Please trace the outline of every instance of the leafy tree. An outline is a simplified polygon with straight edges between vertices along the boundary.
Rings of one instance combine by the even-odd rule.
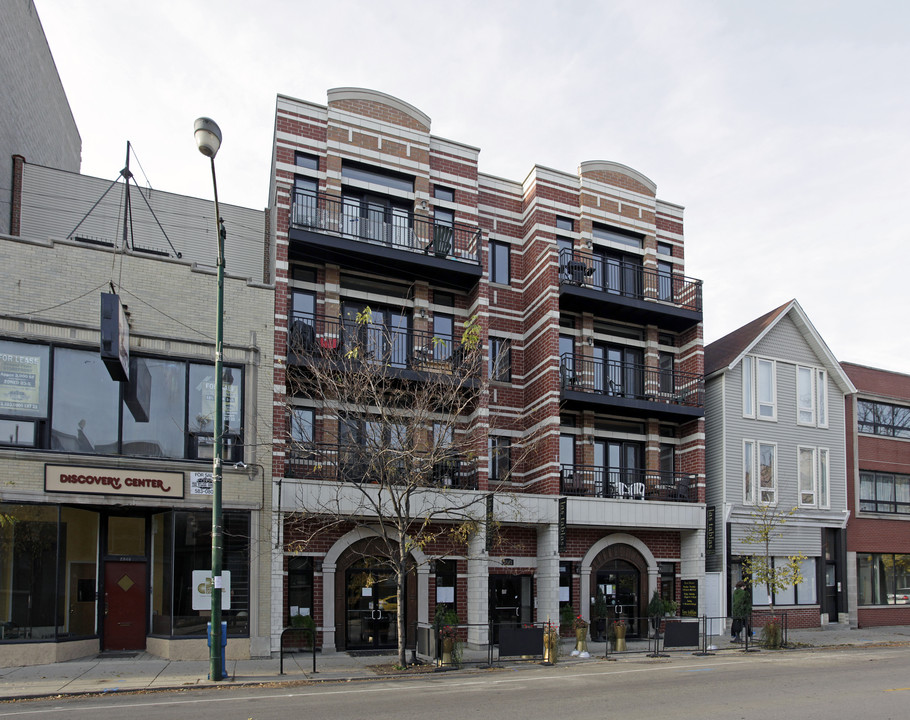
[[[288,395],[318,401],[318,440],[293,431],[288,439],[289,475],[301,479],[297,500],[298,510],[285,526],[294,537],[289,549],[302,549],[327,533],[367,528],[372,539],[359,550],[372,566],[382,565],[395,580],[398,664],[406,665],[405,585],[417,547],[436,557],[455,549],[463,555],[469,540],[482,528],[495,527],[495,521],[487,515],[487,494],[475,492],[477,458],[486,452],[485,412],[480,401],[487,389],[481,374],[483,351],[480,328],[475,317],[465,323],[461,339],[431,337],[425,348],[412,348],[413,334],[374,322],[368,307],[352,321],[321,321],[323,325],[291,332],[289,356],[298,358],[297,364],[288,368]],[[496,512],[501,518],[515,502],[509,493],[496,492]],[[512,454],[512,468],[518,464],[523,451],[519,448]]]
[[[801,571],[801,565],[807,558],[801,553],[787,557],[785,564],[773,564],[771,550],[772,541],[783,536],[782,528],[796,511],[796,507],[786,511],[769,504],[761,503],[751,513],[752,523],[751,528],[742,539],[743,544],[757,545],[762,552],[743,559],[743,574],[750,577],[753,585],[764,585],[767,591],[770,608],[773,612],[773,593],[778,593],[792,586],[803,582],[804,578]]]

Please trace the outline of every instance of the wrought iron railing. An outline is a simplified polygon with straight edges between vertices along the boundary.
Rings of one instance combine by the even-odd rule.
[[[362,483],[403,483],[408,482],[437,487],[448,487],[460,489],[477,489],[477,472],[475,464],[457,456],[439,458],[431,464],[431,459],[408,453],[396,462],[395,451],[390,449],[388,458],[381,457],[383,453],[369,451],[361,445],[344,445],[328,443],[294,443],[289,447],[287,455],[287,476],[292,478]]]
[[[475,363],[467,362],[468,356],[462,343],[450,337],[439,337],[432,333],[408,329],[408,317],[393,318],[393,324],[368,324],[331,318],[316,314],[294,313],[291,317],[288,334],[288,355],[299,357],[345,357],[378,362],[397,368],[446,374],[475,375],[478,370]]]
[[[431,218],[424,218],[409,211],[365,205],[360,198],[338,196],[316,191],[296,190],[290,212],[290,223],[292,227],[309,229],[416,253],[476,264],[480,264],[481,232],[479,228],[457,223],[437,223]]]
[[[702,312],[702,281],[659,269],[645,268],[640,264],[615,259],[592,253],[564,249],[559,252],[559,277],[561,285],[572,285],[591,288],[611,295],[664,302],[681,308]]]
[[[638,500],[661,500],[675,502],[693,502],[697,500],[696,476],[692,474],[652,470],[564,464],[560,466],[561,492],[566,495]]]
[[[629,398],[695,407],[702,407],[704,403],[704,378],[700,375],[674,370],[666,370],[638,364],[596,359],[576,354],[566,353],[561,356],[560,371],[563,389],[624,398]]]

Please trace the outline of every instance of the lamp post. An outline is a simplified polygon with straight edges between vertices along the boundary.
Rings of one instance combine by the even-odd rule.
[[[211,601],[211,617],[210,678],[214,681],[223,680],[222,633],[221,621],[222,589],[223,528],[222,513],[222,484],[223,470],[222,466],[223,366],[223,351],[224,246],[226,232],[219,208],[214,158],[220,147],[222,136],[219,126],[210,118],[202,117],[194,122],[194,133],[199,152],[210,158],[214,193],[216,226],[217,256],[217,281],[215,359],[215,402],[213,436],[212,554],[211,565],[212,578]]]

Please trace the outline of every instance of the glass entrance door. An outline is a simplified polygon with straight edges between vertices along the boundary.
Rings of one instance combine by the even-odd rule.
[[[509,627],[519,627],[523,624],[533,622],[532,575],[491,575],[489,579],[489,610],[493,633],[493,642],[497,643],[499,639],[499,628],[504,626]]]
[[[397,617],[398,613],[397,588],[394,576],[390,570],[381,566],[378,560],[367,558],[362,562],[348,569],[346,573],[346,649],[376,649],[397,647]]]
[[[607,632],[611,624],[621,623],[627,627],[627,637],[639,635],[640,618],[640,591],[641,575],[636,567],[624,560],[612,560],[596,572],[596,578],[594,612],[595,633],[600,636]]]

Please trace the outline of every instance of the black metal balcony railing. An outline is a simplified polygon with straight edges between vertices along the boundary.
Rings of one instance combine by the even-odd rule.
[[[396,482],[396,471],[378,461],[375,454],[368,455],[363,446],[352,446],[324,443],[308,443],[291,447],[288,453],[287,476],[293,478],[357,483]],[[462,489],[477,489],[477,475],[475,465],[461,458],[453,456],[442,459],[425,468],[415,467],[419,479],[428,486]],[[407,476],[412,483],[415,474],[406,470],[403,459],[400,471],[402,482]],[[407,459],[417,466],[421,461],[419,456]]]
[[[696,476],[692,474],[651,470],[563,464],[560,468],[561,476],[561,492],[566,495],[639,500],[659,500],[675,502],[697,502]]]
[[[364,325],[356,322],[330,318],[320,315],[296,313],[291,316],[288,335],[288,354],[300,357],[355,357],[360,360],[380,362],[391,367],[427,372],[468,375],[476,374],[477,368],[466,362],[466,352],[461,342],[451,338],[436,336],[432,333],[380,324]],[[406,318],[401,317],[402,324],[406,325]]]
[[[645,268],[639,264],[622,261],[595,254],[565,249],[559,252],[559,274],[560,284],[591,288],[608,294],[642,300],[650,300],[668,303],[687,310],[702,312],[702,281],[658,269]]]
[[[619,397],[698,407],[702,407],[704,403],[704,378],[700,375],[674,370],[666,370],[635,364],[589,358],[581,355],[567,353],[561,356],[560,369],[563,389]]]
[[[481,232],[479,228],[456,223],[444,224],[437,223],[431,218],[424,218],[404,210],[368,206],[364,206],[359,198],[345,198],[321,192],[297,190],[294,195],[290,216],[291,226],[328,233],[416,253],[476,264],[480,264]]]

